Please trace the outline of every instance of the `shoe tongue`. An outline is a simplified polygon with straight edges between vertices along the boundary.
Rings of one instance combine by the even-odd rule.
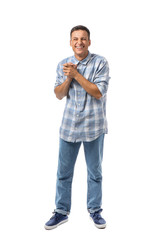
[[[100,214],[102,211],[102,209],[99,210],[94,213]]]

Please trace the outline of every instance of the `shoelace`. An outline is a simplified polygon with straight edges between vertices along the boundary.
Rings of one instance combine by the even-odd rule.
[[[57,220],[58,218],[59,220],[59,215],[56,211],[54,214],[50,219],[50,220],[54,218],[55,216]]]
[[[102,219],[101,215],[98,213],[94,213],[93,216],[94,219],[98,220]]]

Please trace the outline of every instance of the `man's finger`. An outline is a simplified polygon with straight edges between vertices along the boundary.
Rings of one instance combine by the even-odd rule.
[[[74,64],[70,62],[68,63],[63,64],[63,66],[67,66],[65,67],[70,66],[74,66]]]
[[[69,70],[71,68],[67,67],[63,67],[63,70]]]

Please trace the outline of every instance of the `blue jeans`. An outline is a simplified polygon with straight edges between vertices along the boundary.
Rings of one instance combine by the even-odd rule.
[[[59,157],[57,175],[56,192],[56,196],[55,201],[56,207],[55,211],[64,214],[69,214],[71,207],[71,192],[74,169],[75,164],[77,157],[81,144],[81,142],[76,142],[74,143],[65,141],[60,138],[59,151]],[[90,213],[92,213],[101,209],[102,199],[102,169],[101,165],[103,157],[103,152],[104,134],[93,141],[89,142],[83,142],[85,156],[87,167],[87,181],[88,185],[87,192],[87,208]]]

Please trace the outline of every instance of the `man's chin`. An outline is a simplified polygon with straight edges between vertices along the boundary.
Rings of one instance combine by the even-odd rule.
[[[88,55],[88,50],[87,52],[83,52],[77,51],[79,52],[75,51],[75,55],[79,57],[84,58]]]
[[[78,55],[85,55],[85,52],[83,50],[79,50],[74,52]]]

